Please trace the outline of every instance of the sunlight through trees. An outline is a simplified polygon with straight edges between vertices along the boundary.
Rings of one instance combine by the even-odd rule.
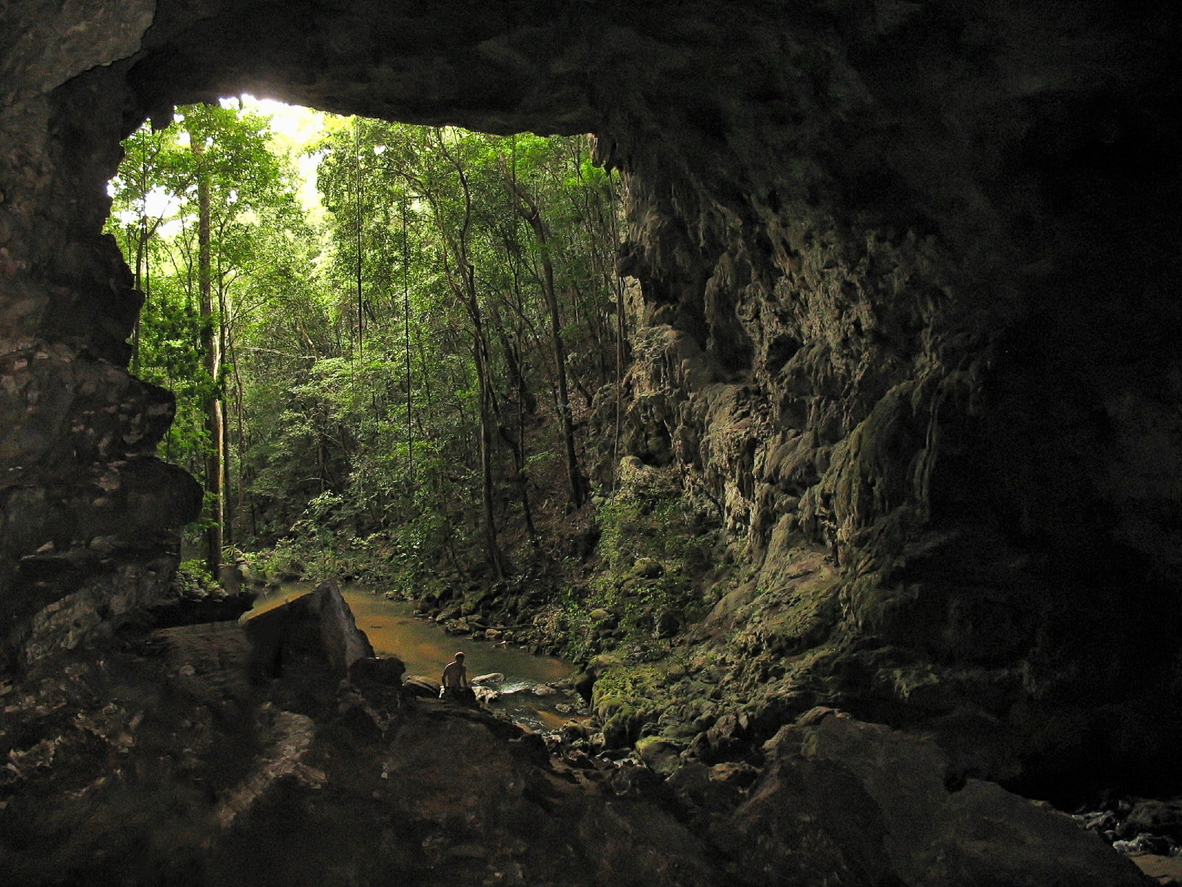
[[[410,586],[445,562],[498,579],[540,553],[546,533],[589,495],[581,427],[599,390],[616,379],[622,342],[614,268],[618,232],[615,182],[591,163],[587,138],[496,137],[450,128],[422,128],[367,119],[284,113],[284,106],[238,100],[178,109],[173,125],[156,133],[144,126],[125,142],[126,157],[110,187],[114,207],[107,229],[117,237],[146,301],[133,340],[133,372],[176,393],[179,413],[160,454],[190,470],[207,488],[207,511],[190,538],[211,568],[240,551],[268,549],[270,566],[294,573],[364,575]],[[267,111],[280,111],[283,132],[272,126]]]

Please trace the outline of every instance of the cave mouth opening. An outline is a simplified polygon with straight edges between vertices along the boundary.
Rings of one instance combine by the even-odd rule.
[[[53,81],[36,71],[19,85],[31,95],[64,83],[46,103],[70,126],[34,135],[47,162],[59,160],[60,187],[33,195],[40,177],[30,164],[29,181],[12,194],[46,199],[44,214],[26,223],[11,213],[18,234],[29,242],[30,296],[21,295],[21,331],[31,341],[61,346],[20,378],[31,378],[37,394],[66,390],[56,382],[68,373],[103,393],[96,401],[71,403],[65,415],[78,434],[41,436],[12,460],[28,466],[28,496],[13,506],[22,508],[22,526],[5,541],[8,567],[4,619],[29,621],[47,605],[75,594],[95,566],[129,570],[95,591],[126,609],[155,590],[153,577],[166,576],[165,559],[145,560],[166,548],[167,540],[152,539],[156,553],[135,550],[146,530],[160,534],[186,493],[177,472],[167,475],[148,459],[126,460],[128,452],[141,456],[136,428],[157,424],[162,405],[98,362],[84,363],[90,354],[119,366],[134,300],[111,285],[111,249],[101,253],[93,243],[99,190],[93,187],[96,169],[108,173],[115,144],[111,132],[146,116],[163,118],[173,99],[225,94],[220,85],[271,82],[315,106],[428,123],[456,122],[496,132],[551,127],[564,132],[599,131],[628,169],[640,195],[633,214],[638,223],[628,257],[630,267],[646,277],[647,297],[663,301],[646,319],[697,336],[699,351],[709,345],[708,332],[723,320],[754,332],[752,354],[771,358],[768,371],[755,376],[745,397],[756,412],[765,399],[787,404],[766,439],[772,442],[808,395],[820,406],[841,408],[842,417],[800,415],[793,432],[803,427],[805,441],[791,463],[804,469],[787,492],[757,484],[755,495],[765,494],[756,526],[765,530],[800,504],[825,503],[829,489],[877,485],[881,490],[902,465],[893,457],[871,466],[863,478],[829,459],[856,429],[843,403],[873,412],[886,392],[914,384],[916,365],[933,368],[932,384],[916,388],[926,398],[960,373],[938,375],[951,366],[969,367],[960,390],[995,380],[981,342],[1037,315],[1031,308],[1047,301],[1047,290],[1037,276],[1102,242],[1110,245],[1094,252],[1112,270],[1087,290],[1106,300],[1115,333],[1132,330],[1120,320],[1147,298],[1130,298],[1124,267],[1160,268],[1169,231],[1145,237],[1135,254],[1150,257],[1146,262],[1108,261],[1131,236],[1113,240],[1100,226],[1076,224],[1085,217],[1104,219],[1103,211],[1043,193],[1048,165],[1074,171],[1082,166],[1058,164],[1061,153],[1053,139],[1035,161],[1011,163],[1021,132],[1041,133],[1026,123],[1045,115],[1037,106],[1038,95],[1066,95],[1111,90],[1113,97],[1127,96],[1148,84],[1148,70],[1114,80],[1116,59],[1102,60],[1090,46],[1095,32],[1085,27],[1059,47],[1050,63],[1038,45],[1015,55],[1011,34],[1034,33],[1029,19],[992,18],[984,29],[927,28],[918,6],[907,34],[928,34],[918,55],[896,53],[892,32],[832,29],[830,19],[781,21],[781,10],[728,4],[703,9],[716,31],[695,16],[679,17],[656,11],[640,18],[631,10],[576,3],[540,38],[534,22],[519,6],[464,8],[465,20],[452,27],[442,18],[455,10],[449,5],[430,8],[311,4],[285,5],[248,3],[214,10],[204,4],[165,4],[141,26],[82,55],[69,73]],[[1102,438],[1102,459],[1084,459],[1065,481],[1047,471],[1045,485],[1026,482],[1041,467],[1023,451],[1024,436],[1015,434],[1017,445],[1000,451],[999,459],[1013,455],[1012,513],[1029,513],[1053,523],[1057,511],[1112,515],[1114,502],[1124,511],[1122,528],[1168,565],[1173,563],[1174,542],[1158,541],[1159,530],[1175,510],[1167,501],[1158,506],[1159,478],[1176,476],[1176,463],[1156,458],[1178,448],[1162,447],[1151,460],[1115,433]],[[727,520],[746,516],[755,467],[768,464],[760,441],[749,448],[740,435],[733,451],[719,445],[715,416],[699,416],[665,432],[639,428],[624,450],[642,455],[674,453],[708,480],[741,479],[724,504]],[[893,192],[894,179],[860,175],[863,159],[880,157],[927,199],[931,218],[955,221],[946,230],[938,223],[889,236],[863,229],[880,223],[853,220],[853,231],[837,230],[825,216],[850,198],[837,187],[843,181],[879,200]],[[1111,680],[1113,655],[1143,635],[1122,629],[1098,658],[1072,624],[1061,645],[1043,645],[1054,656],[1042,670],[1050,675],[1061,662],[1083,677],[1062,691],[1064,698],[1079,690],[1081,699],[1106,701],[1128,695]],[[1088,596],[1053,596],[1032,582],[1029,631],[1036,632],[1045,624],[1065,624],[1056,610],[1084,611],[1105,596],[1109,613],[1140,593],[1094,586]],[[1090,339],[1070,351],[1075,366],[1095,366],[1094,376],[1109,376],[1114,396],[1128,390],[1121,378],[1131,371],[1109,348],[1092,349]],[[337,435],[339,412],[314,413],[307,455],[299,464],[319,471],[318,461],[330,445],[356,445],[356,438]],[[902,640],[921,656],[948,623],[943,609],[925,606],[934,597],[925,593],[920,600],[930,617],[921,630],[900,618]],[[886,367],[887,373],[866,372],[867,385],[850,398],[833,372],[839,357],[850,367]],[[438,543],[446,553],[452,524],[426,522],[406,530],[406,544]],[[1015,248],[1008,217],[1027,218],[1026,226],[1055,233],[1033,251]],[[64,610],[44,636],[73,642],[73,615],[90,618],[88,601],[81,600],[73,610]],[[1148,700],[1178,672],[1172,645],[1153,649],[1159,668],[1146,671],[1165,676],[1144,696]],[[715,290],[708,314],[699,285],[711,280],[747,286],[743,305],[728,300],[729,290]],[[333,380],[318,376],[298,386],[289,377],[275,386],[307,393],[322,404]],[[366,502],[377,511],[398,509],[403,488],[388,489],[374,485]],[[1015,379],[1018,402],[1060,370],[1049,365],[1037,376]],[[842,530],[869,539],[854,518],[893,518],[875,509],[851,508]],[[1008,582],[1015,569],[996,558],[980,563],[985,580]],[[444,455],[441,480],[472,479],[471,465]],[[279,411],[274,423],[292,439],[309,413]],[[942,403],[941,420],[974,404],[972,393],[931,403]],[[818,222],[816,237],[786,223],[788,215],[807,205],[806,219]],[[1057,423],[1045,446],[1049,452],[1075,436],[1078,428]],[[948,310],[915,310],[920,294],[939,291]],[[371,396],[342,400],[358,417],[376,413],[371,392]],[[769,309],[789,296],[799,299],[799,315],[776,318]],[[972,653],[1001,632],[957,633]],[[1149,312],[1143,326],[1172,330],[1168,312]],[[801,341],[790,356],[768,347],[779,331],[787,334],[779,341]],[[1055,310],[1076,311],[1073,287],[1063,286]],[[432,388],[433,405],[460,403],[452,389]],[[1173,173],[1152,185],[1163,201],[1176,191]],[[1100,48],[1128,35],[1115,16]],[[1128,411],[1130,437],[1140,431],[1135,416],[1145,414],[1145,398]],[[1139,731],[1135,725],[1114,730],[1110,750]],[[500,516],[522,507],[517,496],[496,503]],[[87,40],[111,36],[107,28],[74,29]],[[482,509],[470,499],[464,503],[474,528],[483,517]],[[334,540],[357,532],[348,523],[328,526]],[[958,487],[959,504],[974,509],[973,488]],[[905,546],[908,536],[892,533],[883,549]],[[747,205],[749,194],[768,193],[767,207]],[[1103,464],[1122,464],[1122,454],[1135,456],[1114,477]],[[880,589],[867,587],[863,597],[871,613]],[[1159,421],[1163,442],[1176,437],[1173,424]],[[1060,36],[1059,21],[1048,18],[1044,35]],[[1077,77],[1079,63],[1100,62],[1085,78]],[[1006,47],[997,65],[987,63],[992,47]],[[648,414],[659,426],[662,406],[679,406],[670,399]],[[996,442],[980,438],[986,455],[999,453]],[[963,63],[970,51],[983,62],[966,71]],[[730,317],[737,308],[760,308],[736,321]],[[550,458],[551,476],[561,476],[561,458]],[[1089,632],[1110,627],[1098,618],[1087,621]],[[329,514],[340,505],[331,496],[320,501]],[[986,410],[1005,424],[1011,419],[986,403]],[[1102,143],[1116,132],[1105,122],[1099,135]],[[723,365],[730,378],[739,378],[741,366]],[[90,114],[92,98],[110,114]],[[1097,537],[1090,535],[1072,541],[1076,550]],[[1097,157],[1123,162],[1123,157],[1104,150]],[[1064,173],[1063,187],[1077,185],[1077,176]],[[1176,382],[1159,387],[1176,400]],[[1146,375],[1152,381],[1168,378],[1165,369]],[[706,102],[719,113],[694,115]],[[942,343],[940,355],[931,355],[926,343]],[[1172,727],[1152,734],[1167,739],[1178,731]],[[1094,660],[1094,667],[1075,669],[1081,658]],[[1005,684],[1006,692],[1024,693],[1016,682]],[[975,451],[967,451],[962,464],[974,465]],[[1034,95],[1013,93],[1019,81]],[[1167,744],[1155,739],[1153,760]],[[947,267],[957,285],[945,289]],[[1052,549],[1057,537],[1050,537],[1038,547]],[[342,351],[338,364],[356,367]],[[754,269],[745,268],[746,256],[757,258]],[[978,35],[970,48],[960,35]],[[950,79],[923,74],[947,70]],[[1019,268],[1015,258],[1038,259]],[[1088,130],[1094,130],[1095,115],[1087,114]],[[987,618],[967,626],[989,628]],[[871,331],[862,322],[872,317],[877,324]],[[149,565],[136,574],[137,557]],[[782,278],[794,284],[791,290],[778,286]],[[874,288],[894,280],[907,285]],[[1122,500],[1116,487],[1134,492]],[[910,704],[892,694],[890,704]],[[75,190],[83,195],[80,201],[64,193]],[[1146,69],[1160,66],[1147,55]],[[544,460],[537,458],[528,465],[537,470]],[[287,311],[284,318],[297,321],[300,315]],[[1013,125],[992,125],[1010,116]],[[138,580],[142,591],[126,594]],[[850,275],[861,255],[867,261]],[[34,223],[49,234],[38,238]],[[858,52],[874,45],[883,52]],[[479,435],[468,435],[474,450]],[[1018,662],[1021,651],[1005,655]],[[336,337],[348,344],[347,330]],[[736,334],[725,341],[743,344]],[[1007,286],[997,287],[999,272]],[[806,328],[809,336],[791,335]],[[1052,507],[1038,507],[1043,497]]]
[[[255,559],[265,572],[312,578],[343,575],[419,593],[441,562],[477,576],[538,555],[539,539],[563,535],[567,512],[587,501],[587,423],[598,393],[618,380],[626,331],[615,261],[622,223],[617,179],[593,164],[589,136],[488,135],[454,127],[416,126],[357,116],[348,118],[245,95],[173,109],[166,127],[145,123],[123,141],[124,158],[107,188],[113,204],[105,229],[116,240],[144,302],[129,341],[131,373],[173,392],[178,407],[157,454],[195,476],[205,490],[202,516],[184,530],[185,565],[217,576],[219,565]]]

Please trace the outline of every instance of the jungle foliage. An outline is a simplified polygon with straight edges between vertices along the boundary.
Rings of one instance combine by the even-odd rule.
[[[487,136],[450,128],[424,128],[357,118],[326,118],[321,137],[300,150],[317,159],[318,210],[301,203],[295,156],[276,139],[265,116],[225,103],[177,109],[175,123],[157,133],[143,127],[125,142],[126,157],[110,187],[114,209],[107,229],[118,239],[146,301],[133,341],[133,372],[176,393],[177,417],[159,452],[206,483],[208,509],[192,540],[204,539],[210,564],[245,551],[274,574],[356,576],[419,591],[451,569],[497,581],[553,556],[559,530],[589,499],[587,456],[582,430],[595,395],[622,370],[626,337],[614,263],[618,240],[616,182],[592,164],[586,137]],[[216,542],[206,531],[213,525],[224,533]]]

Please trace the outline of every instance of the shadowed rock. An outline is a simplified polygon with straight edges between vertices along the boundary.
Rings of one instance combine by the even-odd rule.
[[[1141,887],[1147,883],[1137,867],[1111,849],[1097,834],[1080,829],[1067,815],[1007,792],[994,784],[971,779],[954,791],[947,786],[948,759],[932,740],[831,713],[812,726],[786,726],[766,746],[768,765],[741,805],[715,832],[720,844],[742,861],[741,874],[753,884],[766,885],[837,883],[844,885],[899,885],[965,887],[976,885],[1025,885],[1039,887]]]
[[[334,580],[326,580],[314,592],[259,614],[246,622],[246,631],[251,644],[250,675],[255,682],[279,679],[293,694],[328,702],[340,681],[348,677],[351,666],[360,659],[376,657],[367,637],[356,625],[353,615]]]
[[[360,686],[378,686],[398,688],[402,683],[402,678],[406,670],[405,665],[402,660],[397,657],[361,657],[352,662],[348,671],[349,678],[351,682]]]

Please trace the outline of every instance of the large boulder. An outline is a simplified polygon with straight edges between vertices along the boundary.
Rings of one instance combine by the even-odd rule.
[[[948,758],[931,739],[827,712],[817,723],[784,727],[766,746],[768,764],[746,799],[716,831],[716,840],[738,860],[736,873],[746,882],[763,885],[908,885],[914,887],[1144,887],[1148,882],[1132,862],[1115,852],[1095,833],[1082,830],[1071,818],[1045,805],[1016,796],[989,782],[951,780]]]
[[[328,579],[315,591],[255,616],[247,621],[246,628],[251,644],[250,672],[254,681],[280,679],[299,695],[310,695],[323,699],[335,692],[340,682],[348,677],[352,665],[362,659],[375,658],[375,653],[366,635],[356,625],[355,619],[336,582]]]

